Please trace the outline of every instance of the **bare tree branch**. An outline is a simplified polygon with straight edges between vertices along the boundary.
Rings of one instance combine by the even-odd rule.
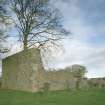
[[[53,45],[53,41],[57,41],[61,39],[65,36],[69,34],[63,27],[60,20],[61,18],[60,13],[58,9],[54,8],[53,7],[49,2],[49,0],[9,0],[11,1],[10,3],[12,4],[11,7],[16,16],[18,21],[16,23],[17,28],[19,29],[19,33],[22,38],[21,38],[23,42],[24,46],[24,49],[26,49],[35,45],[35,44],[39,44],[39,46],[44,46],[47,42],[51,41]]]

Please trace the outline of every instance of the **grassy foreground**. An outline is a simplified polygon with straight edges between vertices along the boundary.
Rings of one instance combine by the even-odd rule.
[[[49,92],[45,94],[46,93],[41,94],[43,93],[33,93],[17,91],[7,90],[0,90],[0,105],[105,105],[105,92],[101,90],[97,90],[81,91],[71,91],[73,92],[67,91],[63,91]]]

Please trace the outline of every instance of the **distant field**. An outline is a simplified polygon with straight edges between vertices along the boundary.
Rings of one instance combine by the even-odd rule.
[[[94,89],[96,90],[82,91],[76,91],[72,92],[68,91],[63,91],[49,92],[45,94],[46,93],[41,94],[43,93],[33,93],[17,91],[7,90],[0,90],[0,105],[105,105],[105,92],[102,90],[98,90]]]

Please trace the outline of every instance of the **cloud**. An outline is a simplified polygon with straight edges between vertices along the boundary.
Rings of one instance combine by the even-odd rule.
[[[105,76],[105,63],[104,65],[105,61],[105,56],[104,51],[105,53],[105,49],[104,45],[103,47],[96,47],[98,48],[90,46],[89,46],[85,43],[82,42],[78,40],[71,40],[72,45],[71,43],[70,45],[70,42],[66,40],[65,45],[65,53],[63,53],[57,56],[56,55],[54,59],[51,63],[50,61],[51,65],[49,64],[53,69],[53,67],[58,68],[64,68],[73,64],[78,64],[86,66],[86,67],[88,71],[87,76],[90,77],[98,77]]]
[[[80,7],[79,2],[82,0],[66,0],[66,2],[63,0],[58,0],[57,2],[56,0],[55,6],[60,10],[63,15],[63,20],[64,18],[63,23],[64,27],[72,33],[72,37],[78,39],[78,40],[87,41],[91,39],[91,37],[96,36],[97,34],[95,30],[94,30],[92,26],[87,24],[87,20],[85,18],[84,20],[83,12]],[[101,28],[100,31],[102,31]]]
[[[104,38],[105,40],[105,16],[104,12],[105,6],[105,1],[103,0],[73,0],[59,0],[55,2],[55,6],[60,10],[64,17],[64,19],[63,23],[66,28],[72,32],[73,36],[74,37],[80,40],[86,41],[91,44],[97,45],[97,43],[99,44],[103,44],[105,42]],[[99,39],[101,41],[96,41]],[[93,42],[90,40],[94,40]],[[101,37],[103,38],[100,38]]]
[[[65,54],[60,55],[56,58],[56,62],[54,60],[51,65],[59,68],[61,67],[65,67],[75,63],[81,64],[87,66],[88,71],[89,71],[87,75],[88,77],[92,77],[105,76],[105,65],[104,67],[105,59],[104,61],[105,56],[104,52],[105,52],[105,30],[105,22],[104,17],[105,19],[104,11],[105,7],[104,2],[105,2],[104,0],[98,1],[100,0],[59,0],[55,2],[55,6],[61,11],[64,17],[64,22],[63,20],[64,27],[71,31],[72,35],[72,40],[65,40],[64,45],[65,50],[66,48]],[[59,63],[56,63],[57,61]]]

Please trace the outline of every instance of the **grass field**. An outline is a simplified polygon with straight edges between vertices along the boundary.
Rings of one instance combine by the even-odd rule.
[[[0,105],[105,105],[105,92],[103,90],[93,89],[95,90],[83,91],[60,91],[44,93],[37,93],[23,92],[19,91],[5,90],[0,90]]]

